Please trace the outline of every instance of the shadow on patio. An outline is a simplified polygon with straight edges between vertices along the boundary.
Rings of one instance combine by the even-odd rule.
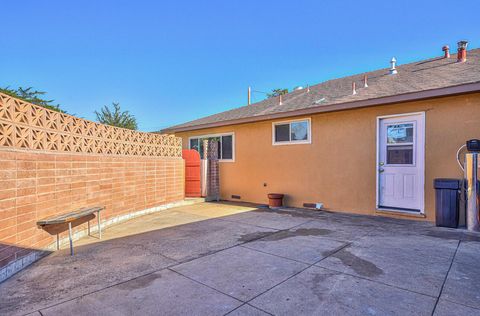
[[[269,233],[277,231],[249,225],[235,225],[219,218],[237,214],[247,216],[249,212],[257,210],[257,205],[242,203],[223,203],[203,203],[175,208],[143,216],[106,228],[100,241],[94,234],[75,241],[75,256],[70,256],[68,245],[44,258],[0,284],[0,314],[21,314],[102,289],[131,279],[143,275],[213,252],[230,247],[243,242],[242,236],[251,233]]]

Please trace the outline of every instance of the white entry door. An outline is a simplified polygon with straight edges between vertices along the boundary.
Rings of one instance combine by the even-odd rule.
[[[380,209],[387,209],[424,213],[424,146],[425,142],[424,113],[403,115],[378,118],[378,135],[377,139],[378,145],[377,177],[378,189],[377,207]]]

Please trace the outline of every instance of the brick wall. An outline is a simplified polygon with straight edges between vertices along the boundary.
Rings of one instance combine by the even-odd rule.
[[[55,242],[57,231],[62,231],[59,237],[64,238],[67,234],[61,225],[48,233],[35,225],[37,221],[53,215],[66,213],[81,207],[96,206],[105,206],[106,210],[101,214],[104,225],[159,209],[170,203],[184,199],[184,162],[181,157],[182,147],[181,138],[173,136],[139,132],[100,124],[46,109],[0,93],[0,282],[38,258],[41,250]],[[74,222],[76,236],[80,236],[87,226],[85,220]]]
[[[107,208],[102,214],[102,220],[184,199],[184,162],[181,158],[153,157],[121,157],[98,155],[41,153],[0,150],[0,268],[14,260],[26,255],[33,249],[41,249],[54,242],[55,237],[36,226],[36,221],[52,215],[65,213],[79,207],[100,205]],[[80,224],[74,230],[85,229],[86,224]]]

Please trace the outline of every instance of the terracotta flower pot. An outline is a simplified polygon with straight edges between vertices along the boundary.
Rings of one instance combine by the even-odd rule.
[[[283,200],[284,194],[273,193],[269,193],[271,194],[268,194],[269,202],[269,207],[272,208],[278,208],[283,206]]]

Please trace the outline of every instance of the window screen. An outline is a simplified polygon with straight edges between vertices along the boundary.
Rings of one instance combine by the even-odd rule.
[[[299,140],[308,140],[308,122],[306,121],[303,121],[299,122],[293,122],[290,124],[291,130],[291,139],[292,141]]]

